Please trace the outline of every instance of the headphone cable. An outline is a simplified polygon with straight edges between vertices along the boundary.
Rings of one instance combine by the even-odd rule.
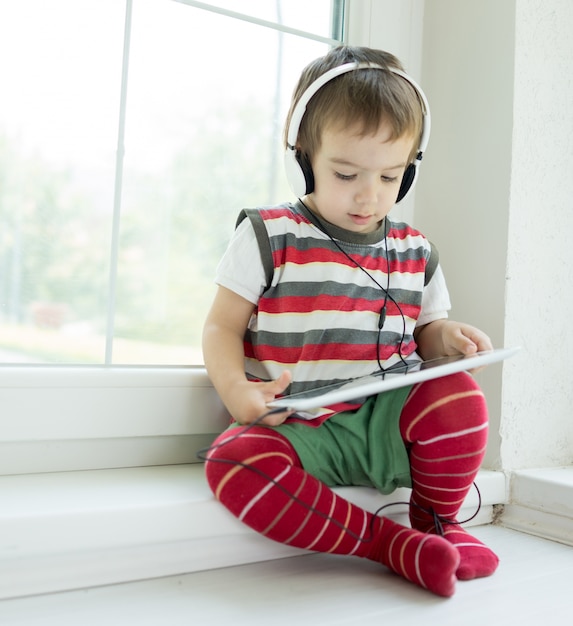
[[[358,535],[345,525],[330,515],[321,511],[310,505],[263,471],[247,463],[233,459],[219,458],[214,459],[209,456],[212,452],[245,435],[254,427],[260,425],[261,421],[270,415],[285,411],[281,408],[275,408],[268,411],[249,424],[244,426],[241,431],[218,443],[199,450],[196,454],[197,458],[205,463],[212,462],[227,464],[250,470],[277,488],[293,501],[312,513],[333,524],[357,541],[368,543],[374,539],[374,522],[381,512],[390,507],[401,506],[413,507],[430,516],[434,524],[436,535],[445,536],[443,525],[462,525],[474,519],[481,509],[482,503],[481,493],[475,481],[473,482],[478,498],[477,508],[471,516],[462,521],[452,520],[439,515],[431,508],[427,509],[415,503],[400,501],[384,504],[373,512],[369,528],[369,534],[365,537]]]

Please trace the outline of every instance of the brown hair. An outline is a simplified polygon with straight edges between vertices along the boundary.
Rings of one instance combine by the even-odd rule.
[[[419,139],[422,131],[423,119],[422,105],[414,87],[405,79],[391,72],[373,68],[345,73],[331,80],[321,87],[309,102],[301,122],[296,143],[297,150],[310,162],[313,156],[320,147],[322,134],[325,128],[335,126],[343,128],[359,124],[361,128],[360,134],[364,136],[377,131],[382,123],[390,124],[392,141],[408,134]],[[303,93],[317,78],[332,68],[351,62],[371,62],[386,68],[392,68],[404,71],[400,61],[391,53],[364,47],[341,46],[331,50],[328,54],[310,63],[303,71],[294,92],[285,127],[284,140],[286,148],[288,130],[294,110]],[[417,141],[413,147],[411,158],[415,155],[418,145]]]

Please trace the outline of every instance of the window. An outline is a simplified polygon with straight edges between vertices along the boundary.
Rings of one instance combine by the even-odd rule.
[[[290,199],[283,173],[280,135],[291,92],[302,67],[342,39],[343,0],[220,0],[210,3],[187,0],[20,0],[0,5],[0,79],[3,93],[0,108],[0,363],[201,365],[200,336],[204,317],[214,292],[213,273],[241,208]]]

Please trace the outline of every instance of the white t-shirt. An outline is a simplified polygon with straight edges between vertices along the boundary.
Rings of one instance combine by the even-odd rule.
[[[219,285],[234,292],[253,304],[257,304],[260,296],[266,287],[266,276],[254,230],[249,219],[244,219],[235,231],[227,249],[217,268],[215,282]],[[423,291],[421,311],[416,326],[422,326],[435,320],[447,318],[451,306],[449,294],[441,266],[438,264],[435,273]]]

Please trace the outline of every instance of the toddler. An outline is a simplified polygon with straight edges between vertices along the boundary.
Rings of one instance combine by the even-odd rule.
[[[287,174],[297,198],[296,202],[244,211],[217,272],[218,290],[204,326],[204,356],[208,374],[234,421],[217,439],[207,454],[206,471],[208,482],[218,500],[243,522],[270,539],[307,550],[357,556],[377,561],[411,582],[445,598],[454,594],[456,581],[491,575],[499,562],[495,554],[461,527],[456,517],[481,464],[486,448],[488,417],[484,396],[472,376],[465,372],[322,409],[310,415],[268,410],[267,404],[276,397],[399,366],[405,362],[492,349],[489,337],[474,327],[448,319],[449,295],[434,248],[420,231],[389,218],[390,209],[412,189],[429,135],[430,111],[424,94],[392,54],[367,48],[342,46],[311,63],[303,72],[294,93],[285,132]],[[410,528],[356,506],[331,491],[336,485],[367,485],[387,494],[402,486],[411,487]]]

